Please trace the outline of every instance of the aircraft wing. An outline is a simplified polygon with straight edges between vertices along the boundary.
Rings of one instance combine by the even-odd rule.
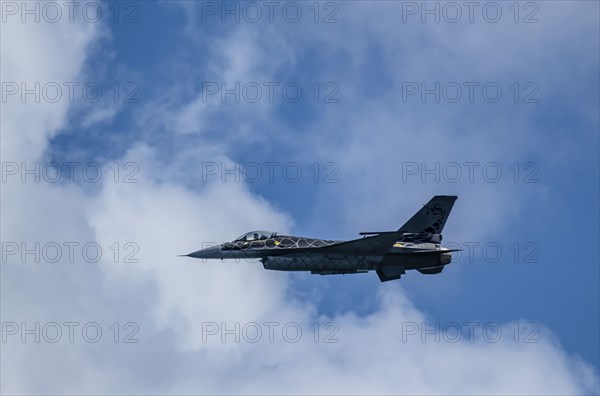
[[[339,243],[325,247],[319,248],[320,252],[366,255],[385,255],[399,239],[401,239],[403,232],[385,232],[385,233]]]
[[[326,246],[303,248],[292,247],[288,248],[277,248],[260,250],[264,256],[283,256],[292,254],[303,253],[339,254],[348,255],[385,255],[401,237],[404,232],[383,232],[376,235],[353,240],[340,242]]]

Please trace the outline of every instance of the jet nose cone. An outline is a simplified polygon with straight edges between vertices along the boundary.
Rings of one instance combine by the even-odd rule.
[[[218,259],[222,258],[220,246],[214,246],[208,248],[196,251],[191,253],[187,255],[189,257],[207,259]]]

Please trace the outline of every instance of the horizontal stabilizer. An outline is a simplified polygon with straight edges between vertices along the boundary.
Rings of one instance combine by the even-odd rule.
[[[336,275],[355,274],[368,273],[368,271],[364,270],[313,270],[312,269],[311,274],[328,275]]]
[[[382,231],[380,232],[359,232],[359,235],[379,235],[386,234],[399,233],[396,231]]]
[[[422,249],[424,250],[417,250],[406,252],[403,253],[408,254],[422,254],[441,253],[447,253],[459,251],[461,251],[464,249],[452,249],[444,250],[430,249],[426,249],[428,250]]]

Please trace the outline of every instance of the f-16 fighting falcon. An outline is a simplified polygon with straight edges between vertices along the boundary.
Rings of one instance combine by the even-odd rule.
[[[309,271],[313,274],[327,275],[364,273],[375,270],[381,282],[398,279],[408,270],[417,270],[423,274],[436,274],[441,272],[445,266],[451,262],[451,252],[459,250],[441,247],[443,229],[457,196],[435,196],[397,231],[369,232],[361,232],[362,238],[348,241],[329,240],[283,235],[266,231],[253,231],[243,235],[233,241],[214,246],[191,253],[185,256],[204,259],[253,258],[260,259],[265,269],[287,271]]]

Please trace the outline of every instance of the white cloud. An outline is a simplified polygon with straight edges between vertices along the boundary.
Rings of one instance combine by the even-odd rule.
[[[17,255],[2,265],[2,313],[4,322],[98,321],[106,331],[103,342],[22,343],[14,338],[2,345],[2,392],[16,394],[76,393],[80,394],[165,393],[277,393],[362,394],[366,393],[413,394],[568,394],[591,393],[598,390],[598,377],[592,367],[566,352],[543,327],[537,344],[514,343],[508,323],[502,326],[504,337],[495,344],[479,337],[472,342],[421,342],[420,334],[403,339],[403,323],[433,323],[405,297],[399,284],[382,284],[377,311],[362,318],[350,312],[330,317],[320,316],[314,303],[291,297],[286,274],[262,270],[260,262],[210,262],[174,257],[201,247],[203,241],[221,242],[257,226],[288,232],[293,220],[242,183],[212,183],[190,187],[184,180],[197,178],[197,153],[207,153],[229,162],[229,147],[208,140],[204,147],[187,149],[165,162],[159,148],[138,141],[119,162],[134,162],[139,166],[138,183],[114,183],[106,177],[97,191],[70,184],[7,183],[2,186],[2,241],[95,241],[107,250],[114,242],[138,244],[137,263],[116,262],[109,252],[98,262],[21,263]],[[327,130],[337,123],[349,123],[348,140],[338,147],[326,147],[321,155],[338,157],[346,175],[359,182],[343,205],[345,216],[357,210],[356,201],[374,201],[368,191],[389,179],[393,167],[375,175],[365,170],[372,161],[400,154],[417,159],[424,153],[413,153],[393,129],[400,122],[405,131],[418,124],[412,119],[404,121],[394,113],[392,106],[363,106],[361,117],[344,118],[332,111],[323,121]],[[41,24],[30,28],[18,25],[11,32],[21,31],[19,46],[3,46],[2,69],[6,62],[10,78],[76,80],[85,62],[86,48],[98,37],[91,27],[74,24],[53,29]],[[68,105],[15,104],[9,106],[2,123],[3,160],[26,161],[42,160],[50,138],[68,123]],[[215,75],[232,79],[267,78],[278,66],[292,61],[295,55],[286,53],[275,61],[260,50],[264,35],[244,35],[241,27],[211,50],[225,55],[225,62],[214,65]],[[263,338],[258,342],[220,342],[218,334],[204,341],[202,332],[207,323],[245,324],[270,322],[297,323],[304,331],[300,343],[286,342],[278,331],[272,344]],[[484,150],[487,139],[476,136],[447,136],[432,124],[425,133],[427,138],[440,142],[431,158],[450,160],[466,145]],[[109,327],[113,321],[139,323],[139,344],[112,343]],[[195,98],[179,109],[181,130],[194,130],[206,115],[194,108]],[[336,322],[338,343],[323,343],[327,330],[322,328],[315,344],[312,323]],[[362,46],[361,41],[341,33],[330,45]],[[387,205],[377,204],[382,214],[397,213],[400,197]],[[471,191],[480,201],[490,202],[489,191]],[[503,213],[478,212],[489,221],[497,221]],[[73,45],[64,45],[70,35],[83,38]],[[343,107],[351,110],[358,102],[350,99]],[[274,48],[288,48],[285,37]],[[358,88],[348,85],[350,92],[360,94]],[[24,53],[17,50],[22,46],[32,49]],[[261,70],[269,61],[273,69]],[[406,205],[417,200],[415,192]],[[244,50],[234,38],[242,38]],[[397,195],[397,187],[385,192]]]
[[[6,101],[3,100],[2,137],[2,153],[3,161],[9,161],[15,158],[20,161],[40,159],[47,144],[47,139],[53,136],[66,126],[66,114],[69,108],[69,88],[65,83],[79,83],[79,91],[83,83],[80,79],[81,68],[87,57],[90,44],[102,34],[102,24],[90,23],[76,19],[70,23],[66,17],[55,23],[34,23],[31,18],[29,23],[21,23],[18,13],[16,16],[5,15],[7,22],[2,24],[2,72],[3,84],[16,84],[19,90],[17,94],[8,96]],[[54,101],[55,90],[53,84],[60,86],[61,97],[54,103],[43,98],[47,97]],[[29,94],[22,98],[23,88],[38,91],[37,104],[35,95]],[[81,97],[80,92],[73,96]],[[36,83],[39,83],[39,88],[35,89]]]

